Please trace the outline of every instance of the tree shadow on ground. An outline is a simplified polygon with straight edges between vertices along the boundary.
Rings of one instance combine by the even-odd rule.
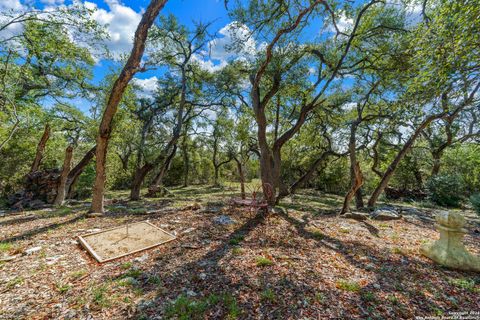
[[[318,292],[314,282],[320,283],[324,288],[322,292],[329,297],[329,302],[344,298],[345,293],[327,283],[327,275],[314,273],[309,276],[313,279],[303,280],[294,271],[283,276],[272,272],[267,268],[258,278],[252,277],[248,270],[231,270],[225,269],[229,264],[232,242],[245,237],[260,227],[268,227],[268,220],[258,215],[230,233],[218,246],[199,257],[194,258],[166,273],[164,268],[168,265],[169,257],[189,252],[177,250],[159,258],[155,267],[148,271],[149,275],[160,274],[165,283],[176,284],[165,293],[158,294],[149,308],[137,308],[136,317],[164,312],[168,299],[173,300],[190,288],[199,296],[191,297],[192,301],[219,291],[232,293],[240,298],[246,289],[251,296],[250,300],[241,300],[238,304],[238,308],[250,311],[240,318],[252,317],[270,319],[280,319],[287,316],[300,317],[307,315],[315,317],[327,317],[331,315],[325,313],[325,308],[321,308],[318,303],[309,303],[295,304],[296,300],[285,299],[285,295],[303,301],[315,299]],[[398,318],[413,318],[417,313],[431,314],[439,310],[454,309],[472,305],[473,301],[450,303],[446,295],[441,297],[443,304],[430,297],[431,293],[426,294],[422,288],[426,288],[435,294],[443,294],[445,286],[449,286],[448,280],[440,279],[444,274],[456,277],[469,277],[469,273],[448,271],[412,256],[402,254],[392,255],[391,252],[356,241],[345,242],[327,235],[320,237],[307,229],[308,219],[301,221],[290,216],[285,212],[278,215],[292,226],[302,238],[314,241],[320,246],[338,253],[352,266],[374,275],[374,281],[360,288],[353,298],[349,296],[348,308],[342,309],[334,316],[347,317],[352,315],[347,313],[355,309],[358,315],[368,316],[375,313],[379,319],[386,316]],[[378,236],[378,229],[365,222],[361,224],[373,235]],[[365,252],[366,259],[358,259],[354,252]],[[208,280],[202,280],[195,276],[205,272]],[[274,294],[282,295],[280,300],[275,300]],[[320,306],[328,307],[328,302],[320,302]],[[379,301],[386,298],[388,302],[383,304]],[[379,284],[381,288],[376,288],[373,284]],[[217,311],[216,315],[222,315],[222,311]],[[258,304],[260,309],[253,310]]]
[[[84,215],[82,212],[82,214],[75,216],[72,218],[61,222],[57,222],[53,223],[27,231],[19,235],[14,236],[6,238],[0,239],[0,241],[5,242],[11,242],[28,239],[33,237],[37,235],[48,231],[49,230],[56,229],[63,226],[74,223],[86,217]]]

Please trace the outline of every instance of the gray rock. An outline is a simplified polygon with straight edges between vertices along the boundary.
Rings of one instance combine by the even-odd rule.
[[[145,254],[141,256],[134,259],[135,262],[143,262],[147,260],[149,256],[148,254]]]
[[[139,285],[139,281],[132,277],[127,277],[122,280],[122,281],[124,284],[134,286]]]
[[[369,216],[367,213],[359,212],[348,212],[341,216],[344,217],[342,218],[358,220],[360,221],[367,220]]]
[[[422,213],[421,211],[415,208],[405,208],[401,210],[402,214],[413,215],[421,215]]]
[[[77,312],[75,310],[71,309],[72,310],[68,310],[64,315],[64,319],[75,319],[77,316]]]
[[[198,294],[191,290],[189,290],[186,292],[187,296],[192,296],[190,297],[198,296],[196,295]]]
[[[141,300],[138,304],[138,309],[141,310],[147,309],[153,306],[154,304],[154,300]]]
[[[228,216],[224,215],[219,215],[221,216],[218,216],[213,219],[214,223],[224,225],[231,225],[236,223],[236,221]]]
[[[44,208],[46,204],[42,200],[36,199],[29,202],[28,205],[31,209],[39,209]]]
[[[371,213],[371,218],[375,220],[383,221],[392,220],[397,220],[402,218],[402,217],[395,209],[387,208],[382,209],[380,208]]]
[[[35,247],[29,248],[25,250],[25,254],[29,255],[39,251],[43,248],[39,246],[37,247]]]

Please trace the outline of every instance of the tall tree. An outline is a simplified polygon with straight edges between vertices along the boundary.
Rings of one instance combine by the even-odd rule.
[[[103,214],[104,210],[104,194],[106,174],[105,169],[108,144],[112,129],[112,121],[127,85],[135,74],[143,68],[139,65],[145,49],[145,44],[148,35],[148,31],[154,22],[160,11],[168,0],[152,0],[144,13],[135,33],[132,51],[126,63],[114,84],[106,105],[99,128],[99,133],[97,138],[96,159],[96,176],[93,190],[92,203],[90,211],[94,214]]]

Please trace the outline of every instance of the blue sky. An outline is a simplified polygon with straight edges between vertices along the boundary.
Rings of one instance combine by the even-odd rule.
[[[22,12],[33,8],[44,9],[66,5],[71,5],[73,1],[81,2],[87,7],[95,10],[92,18],[100,24],[105,26],[107,31],[110,35],[110,39],[105,43],[113,55],[128,54],[131,48],[134,33],[144,11],[151,0],[0,0],[0,10]],[[230,21],[224,6],[223,0],[169,0],[160,14],[165,15],[172,14],[176,16],[180,23],[189,26],[193,26],[193,22],[213,22],[210,32],[216,33],[227,25]],[[102,59],[94,66],[94,83],[99,83],[106,74],[110,73],[112,68],[117,68],[121,66],[111,60]],[[153,76],[159,76],[158,71],[150,71],[143,73],[138,73],[135,78],[152,80],[144,83],[150,86],[155,82]],[[75,99],[74,104],[84,112],[88,112],[90,106],[87,102],[80,99]],[[219,64],[218,60],[209,59],[211,65]],[[18,26],[14,27],[10,32],[19,32]],[[44,101],[48,105],[51,101]]]
[[[161,13],[162,15],[174,14],[181,23],[188,26],[193,26],[193,22],[213,22],[211,29],[212,33],[217,32],[231,21],[230,20],[225,9],[223,1],[215,0],[179,0],[175,1],[168,1]],[[115,1],[91,0],[89,2],[95,3],[99,11],[115,14],[115,5],[120,5],[123,10],[131,9],[139,15],[143,12],[148,5],[149,0],[140,0],[138,1],[130,0],[113,3]],[[109,71],[111,67],[115,65],[112,61],[101,60],[94,68],[94,82],[100,82]],[[136,74],[136,78],[143,79],[147,79],[158,75],[158,71],[149,71]],[[129,20],[132,25],[131,32],[137,26],[133,22]],[[89,106],[80,105],[83,110]],[[122,46],[123,51],[127,52],[126,47]],[[116,46],[112,46],[112,50],[116,50]],[[133,33],[129,36],[133,37]]]
[[[69,5],[74,1],[82,2],[87,8],[95,9],[92,18],[100,24],[105,26],[106,30],[110,35],[110,39],[105,42],[111,53],[117,56],[130,53],[134,33],[143,12],[151,0],[22,0],[0,0],[0,10],[16,10],[21,11],[33,6],[40,9],[65,5]],[[216,40],[210,45],[210,57],[202,57],[198,58],[205,68],[217,68],[228,60],[230,53],[226,52],[225,46],[231,39],[231,31],[238,35],[241,30],[226,27],[231,22],[224,5],[224,0],[169,0],[160,14],[165,15],[172,14],[177,17],[180,23],[189,27],[193,26],[193,22],[213,22],[209,33],[217,33]],[[144,88],[144,92],[153,92],[157,78],[162,75],[158,69],[137,74],[135,81]],[[118,70],[120,64],[110,60],[100,59],[94,68],[94,78],[93,82],[97,84],[114,68]],[[313,20],[311,24],[303,33],[302,40],[313,40],[318,37],[323,22],[317,18]],[[340,15],[336,23],[340,29],[346,29],[352,25],[352,20]],[[88,112],[90,106],[89,102],[79,99],[75,99],[74,104],[84,112]],[[247,49],[258,46],[254,39],[245,41]],[[50,101],[46,101],[47,106]]]

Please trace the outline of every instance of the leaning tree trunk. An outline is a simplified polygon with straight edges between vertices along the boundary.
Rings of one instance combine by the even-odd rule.
[[[371,209],[375,206],[380,194],[384,191],[400,162],[404,157],[410,149],[418,137],[421,133],[431,122],[444,116],[444,112],[440,114],[432,115],[423,121],[416,129],[412,135],[407,141],[387,169],[384,174],[381,180],[372,194],[368,202],[368,205]]]
[[[360,167],[359,162],[355,162],[353,171],[354,175],[354,178],[350,189],[345,197],[342,209],[340,213],[340,214],[344,214],[350,211],[350,203],[353,197],[363,184],[364,182],[362,173]]]
[[[128,84],[136,72],[140,70],[140,64],[145,48],[145,42],[147,38],[149,29],[165,4],[168,0],[152,0],[144,13],[135,33],[133,47],[130,56],[113,86],[100,124],[97,140],[96,159],[96,176],[93,191],[91,211],[93,213],[103,214],[104,210],[104,193],[106,174],[105,170],[107,149],[112,129],[112,121],[125,90]]]
[[[148,190],[147,197],[155,197],[159,191],[161,191],[163,187],[163,179],[166,173],[169,169],[172,161],[176,153],[177,147],[176,143],[175,145],[174,143],[172,151],[165,160],[159,172],[151,185]]]
[[[245,187],[245,179],[243,167],[242,163],[237,157],[233,157],[233,158],[237,164],[237,168],[239,176],[241,193],[241,198],[244,199],[246,198]]]
[[[60,181],[59,185],[57,189],[57,193],[56,197],[54,201],[54,205],[60,206],[64,203],[67,190],[67,181],[69,173],[71,169],[71,165],[73,153],[73,146],[69,145],[66,149],[64,162],[61,175],[60,176]]]
[[[80,161],[69,173],[67,179],[66,186],[67,194],[67,198],[72,198],[73,196],[74,191],[76,182],[77,182],[80,175],[93,158],[95,156],[96,146],[95,146],[89,150]]]
[[[37,146],[36,155],[31,167],[30,173],[34,172],[38,170],[43,156],[46,145],[47,142],[50,136],[51,129],[49,124],[46,124],[44,130],[43,134]]]
[[[143,181],[148,173],[154,168],[154,165],[150,163],[147,163],[140,168],[136,170],[134,178],[132,182],[131,190],[130,195],[130,200],[135,201],[140,200],[140,194],[141,188]]]

